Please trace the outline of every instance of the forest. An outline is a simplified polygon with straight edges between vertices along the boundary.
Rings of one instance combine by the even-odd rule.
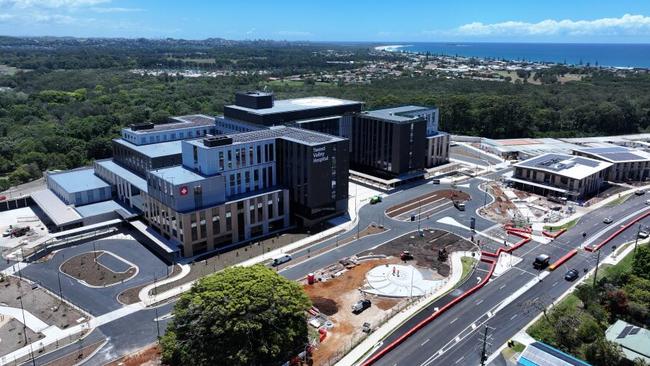
[[[562,137],[623,134],[647,131],[650,124],[650,75],[643,73],[616,74],[598,69],[588,70],[585,79],[562,84],[551,82],[542,85],[447,78],[434,74],[385,78],[368,84],[314,83],[270,84],[268,75],[251,75],[187,78],[166,75],[144,76],[130,72],[130,68],[191,63],[200,68],[203,62],[210,67],[251,70],[267,69],[275,76],[308,72],[326,72],[334,68],[349,68],[351,64],[326,62],[331,60],[364,62],[385,61],[397,56],[377,56],[364,45],[303,44],[266,41],[235,42],[218,39],[202,41],[158,40],[96,40],[0,37],[0,66],[15,68],[13,72],[0,73],[0,178],[0,190],[37,178],[46,170],[74,168],[111,155],[110,142],[123,126],[144,121],[163,122],[170,116],[194,113],[219,114],[225,105],[232,102],[236,91],[266,88],[275,92],[276,98],[321,95],[364,101],[367,109],[405,104],[435,105],[440,108],[441,129],[446,132],[497,138],[524,137]]]

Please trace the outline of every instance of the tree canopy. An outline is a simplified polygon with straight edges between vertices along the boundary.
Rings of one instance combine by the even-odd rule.
[[[308,341],[305,311],[311,306],[310,300],[297,283],[286,279],[264,266],[257,265],[250,267],[233,267],[203,278],[181,297],[173,311],[174,316],[161,342],[163,350],[163,362],[173,365],[279,365],[303,351]]]

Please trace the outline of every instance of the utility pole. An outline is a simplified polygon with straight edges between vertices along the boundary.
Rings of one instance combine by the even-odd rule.
[[[420,235],[421,227],[421,200],[422,199],[418,200],[418,235]]]
[[[593,284],[594,288],[596,286],[598,270],[600,258],[600,250],[598,250],[597,255],[597,259],[595,271],[594,276]]]
[[[481,366],[485,366],[485,362],[486,362],[488,358],[486,353],[487,343],[487,338],[488,326],[486,325],[484,332],[483,340],[482,344],[481,359]]]
[[[62,303],[63,301],[62,288],[61,284],[60,271],[57,271],[58,284],[59,294],[61,301]]]
[[[636,254],[638,241],[641,230],[642,225],[639,223],[637,234],[635,239],[634,250],[634,257]]]
[[[155,313],[155,319],[157,330],[157,338],[160,342],[161,335],[160,334],[159,319],[157,307],[154,307]]]

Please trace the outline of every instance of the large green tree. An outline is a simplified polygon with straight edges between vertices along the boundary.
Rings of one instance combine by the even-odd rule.
[[[307,328],[305,312],[311,305],[310,301],[297,283],[286,279],[264,266],[258,265],[250,267],[232,267],[199,280],[190,291],[182,295],[174,309],[174,318],[169,325],[161,342],[164,362],[174,365],[277,365],[282,363],[303,350],[307,342]]]

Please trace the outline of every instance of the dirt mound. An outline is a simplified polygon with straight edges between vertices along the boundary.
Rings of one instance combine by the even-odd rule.
[[[338,312],[338,307],[337,302],[333,300],[328,298],[320,297],[315,297],[311,299],[314,307],[318,308],[322,313],[328,316],[332,316]]]

